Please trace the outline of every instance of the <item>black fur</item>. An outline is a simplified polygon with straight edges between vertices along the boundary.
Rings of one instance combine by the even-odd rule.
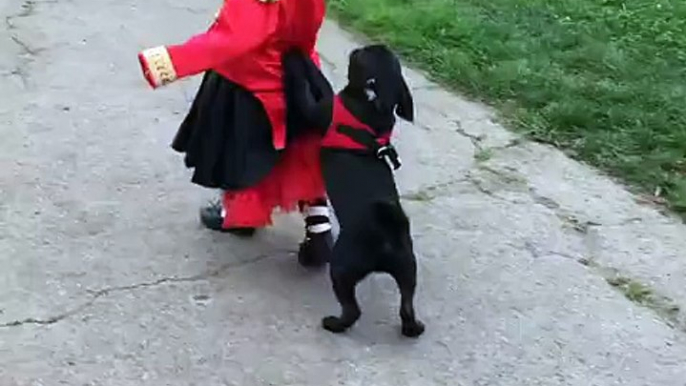
[[[409,122],[414,122],[414,105],[412,95],[402,74],[401,64],[393,52],[384,45],[369,45],[355,50],[350,54],[348,69],[348,83],[340,94],[347,109],[361,121],[376,130],[379,135],[392,130],[395,124],[395,115]],[[365,89],[371,89],[376,95],[376,99],[370,103],[367,99]]]
[[[355,230],[343,230],[334,248],[334,257],[330,267],[330,271],[334,292],[342,308],[341,316],[330,316],[323,319],[323,328],[335,333],[343,332],[353,325],[362,314],[355,293],[356,285],[371,273],[386,273],[392,276],[399,287],[401,296],[400,309],[400,316],[402,324],[402,334],[408,337],[418,337],[425,331],[425,325],[415,317],[414,298],[416,286],[417,265],[412,243],[409,221],[398,201],[376,201],[371,206],[369,216]]]
[[[337,149],[323,149],[322,154],[322,165],[328,195],[341,226],[341,232],[334,246],[330,267],[330,273],[334,291],[343,311],[339,316],[330,316],[323,319],[323,328],[336,333],[344,332],[356,322],[362,313],[355,295],[356,285],[371,273],[387,273],[395,279],[401,293],[400,316],[402,324],[402,334],[409,337],[417,337],[424,332],[425,327],[415,316],[414,299],[417,277],[417,266],[410,230],[410,222],[401,206],[392,171],[385,163],[374,155]],[[412,96],[403,78],[399,61],[386,46],[374,45],[356,50],[351,54],[349,68],[349,83],[339,95],[346,108],[362,122],[368,125],[379,134],[392,130],[395,123],[395,115],[410,121],[414,119]],[[370,101],[364,88],[371,88],[377,97]]]

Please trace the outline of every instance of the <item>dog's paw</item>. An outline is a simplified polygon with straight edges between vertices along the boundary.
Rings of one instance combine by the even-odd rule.
[[[402,326],[402,333],[405,337],[416,338],[423,334],[425,331],[425,326],[421,321],[416,321],[413,323],[407,323]]]
[[[322,319],[322,327],[328,331],[335,333],[341,333],[346,331],[348,327],[342,322],[340,318],[333,316],[329,316]]]

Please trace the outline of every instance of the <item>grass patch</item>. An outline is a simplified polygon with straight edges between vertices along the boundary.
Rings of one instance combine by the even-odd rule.
[[[604,267],[600,265],[592,258],[582,258],[577,260],[579,263],[592,269],[601,275],[608,284],[620,292],[629,300],[637,304],[652,310],[671,326],[678,328],[686,333],[686,316],[681,312],[681,308],[671,299],[656,292],[648,286],[638,281],[620,274],[618,270],[608,267]]]
[[[493,149],[491,148],[481,148],[476,150],[474,157],[477,162],[485,162],[489,160],[493,157],[494,153]]]
[[[655,293],[651,288],[646,285],[626,277],[617,275],[606,277],[606,282],[621,292],[627,299],[650,309],[657,313],[667,321],[674,325],[678,325],[681,329],[686,330],[686,322],[679,316],[681,308],[668,298]]]
[[[686,2],[682,0],[400,0],[328,0],[330,12],[341,21],[377,40],[388,42],[408,61],[426,70],[436,79],[473,97],[489,101],[499,109],[512,125],[534,139],[556,145],[570,154],[652,193],[658,186],[673,209],[686,216]]]
[[[610,285],[620,290],[624,294],[627,299],[640,304],[650,303],[652,296],[652,291],[649,287],[625,277],[621,277],[608,278],[607,281]]]
[[[413,193],[409,193],[405,195],[402,195],[401,198],[406,200],[420,202],[427,202],[432,200],[433,198],[429,191],[425,190],[421,190]]]

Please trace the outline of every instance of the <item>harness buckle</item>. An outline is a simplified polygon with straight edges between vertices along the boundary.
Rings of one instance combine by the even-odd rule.
[[[392,170],[398,170],[402,164],[400,160],[399,156],[395,148],[391,144],[387,144],[389,145],[380,146],[376,152],[377,158],[381,159],[388,163]]]

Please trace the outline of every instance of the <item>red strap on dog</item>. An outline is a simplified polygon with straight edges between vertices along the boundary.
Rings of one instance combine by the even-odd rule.
[[[360,121],[347,110],[339,96],[335,96],[333,102],[333,107],[332,122],[323,139],[322,144],[323,147],[359,150],[368,150],[367,147],[354,140],[349,136],[338,131],[338,126],[346,126],[357,129],[366,131],[372,135],[376,135],[373,129]],[[390,142],[391,133],[387,133],[377,138],[377,141],[380,146],[387,146]]]

